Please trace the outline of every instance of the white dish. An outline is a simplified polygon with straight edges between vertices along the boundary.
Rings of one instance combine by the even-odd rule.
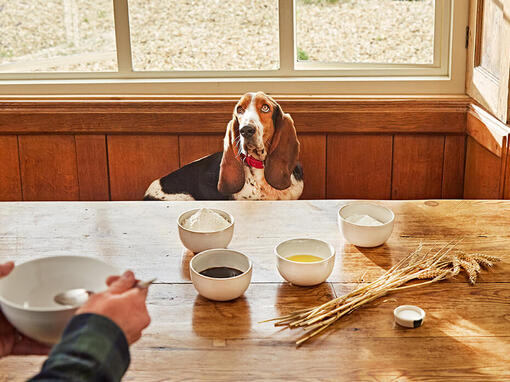
[[[184,227],[183,222],[199,210],[200,209],[194,209],[185,212],[180,215],[177,221],[179,236],[182,243],[186,248],[195,253],[201,252],[208,249],[219,248],[226,248],[232,239],[234,230],[234,220],[233,216],[226,212],[218,209],[211,209],[219,214],[230,223],[227,227],[219,230],[208,232],[198,232]]]
[[[339,228],[346,240],[352,244],[361,247],[375,247],[381,245],[390,237],[393,230],[395,216],[393,212],[388,208],[378,204],[365,202],[354,202],[345,205],[338,210],[338,222]],[[371,226],[358,224],[345,220],[353,215],[368,215],[382,223],[382,225]]]
[[[118,270],[114,267],[94,258],[78,256],[56,256],[36,259],[17,265],[7,277],[0,279],[0,303],[3,313],[12,325],[23,334],[40,342],[50,344],[58,342],[65,327],[74,314],[77,308],[72,308],[60,305],[54,302],[54,296],[63,291],[76,288],[84,288],[97,293],[106,289],[106,279],[109,275],[118,274]]]
[[[279,272],[283,278],[294,285],[305,286],[311,286],[319,284],[325,281],[332,272],[335,260],[335,251],[332,245],[320,240],[303,238],[305,239],[293,239],[282,242],[274,250],[277,261],[277,267]],[[290,260],[286,257],[303,254],[318,256],[322,258],[322,261],[304,263]]]
[[[424,320],[425,316],[425,311],[417,306],[409,305],[402,305],[394,309],[394,317],[396,322],[400,325],[406,327],[412,328],[416,328],[421,326]]]
[[[202,252],[194,256],[190,262],[190,274],[193,285],[199,294],[206,298],[217,301],[228,301],[240,297],[247,289],[251,281],[252,273],[252,261],[244,254],[237,251],[225,249],[210,249]],[[238,276],[226,278],[218,278],[208,277],[199,273],[212,267],[229,267],[244,272]]]

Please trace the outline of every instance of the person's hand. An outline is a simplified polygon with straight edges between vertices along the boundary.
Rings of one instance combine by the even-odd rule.
[[[8,321],[0,309],[0,358],[10,355],[48,355],[50,348],[47,346],[39,343],[26,337],[17,331]],[[14,262],[8,262],[4,264],[0,264],[0,278],[7,276],[14,268]]]
[[[107,279],[107,283],[109,287],[107,291],[92,295],[86,303],[82,307],[77,310],[76,314],[91,313],[102,315],[107,317],[117,324],[123,331],[130,345],[137,341],[141,337],[141,333],[150,323],[150,318],[146,306],[146,300],[148,288],[141,288],[135,287],[137,282],[132,271],[127,271],[121,276],[112,276]]]

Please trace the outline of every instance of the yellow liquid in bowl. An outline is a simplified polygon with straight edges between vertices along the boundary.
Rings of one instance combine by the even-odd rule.
[[[307,263],[316,262],[324,260],[324,259],[318,256],[311,255],[305,254],[300,254],[296,255],[292,255],[286,258],[289,260],[299,262]]]

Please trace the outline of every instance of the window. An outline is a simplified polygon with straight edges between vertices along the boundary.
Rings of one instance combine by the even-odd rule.
[[[228,1],[204,0],[193,1],[185,0],[129,0],[129,15],[133,61],[133,71],[203,71],[216,70],[220,71],[243,70],[277,70],[279,66],[278,43],[278,3],[274,0],[243,1],[233,0]]]
[[[348,1],[332,0],[326,1],[298,0],[296,4],[296,41],[298,62],[329,63],[406,64],[434,64],[434,44],[435,0],[405,1],[394,1],[368,0]],[[442,14],[438,13],[438,26]],[[439,29],[437,35],[442,34]]]
[[[464,63],[461,68],[452,64],[465,61],[464,33],[467,22],[467,2],[463,0],[125,0],[36,0],[25,2],[14,0],[0,0],[0,94],[35,92],[51,83],[56,93],[91,92],[96,93],[238,93],[253,88],[282,93],[343,93],[356,82],[355,92],[385,92],[397,82],[394,92],[423,92],[451,93],[463,91]]]
[[[0,73],[61,72],[117,72],[117,61],[115,43],[115,30],[112,4],[110,0],[104,0],[92,2],[71,0],[55,1],[34,1],[0,0]]]

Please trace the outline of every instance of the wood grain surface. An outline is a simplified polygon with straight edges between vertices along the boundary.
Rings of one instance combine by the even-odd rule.
[[[300,97],[276,96],[283,109],[294,117],[302,145],[301,157],[305,171],[305,188],[302,199],[343,198],[390,198],[399,199],[442,198],[461,198],[465,182],[467,198],[492,198],[510,195],[504,179],[510,179],[510,168],[507,164],[509,127],[498,120],[468,97]],[[221,148],[221,140],[238,96],[212,97],[130,97],[118,98],[57,97],[53,99],[0,99],[0,126],[4,139],[0,153],[0,200],[22,200],[22,194],[26,192],[28,200],[139,200],[151,181],[183,165]],[[480,177],[499,179],[478,186],[477,170],[483,171],[483,163],[492,162],[491,153],[502,159],[498,174],[493,174],[493,166]],[[41,159],[48,176],[26,167],[25,158]],[[486,152],[468,147],[461,142],[466,135],[473,138]],[[350,141],[365,141],[372,155],[364,155],[363,145],[349,145]],[[20,166],[16,165],[15,134],[20,141]],[[394,140],[390,152],[387,142],[392,136]],[[35,142],[45,141],[46,150]],[[110,145],[103,145],[103,138],[110,141]],[[70,139],[73,135],[75,140],[75,150]],[[28,188],[22,192],[24,180]],[[388,173],[388,161],[392,167]],[[77,177],[72,175],[76,167]]]
[[[449,199],[459,199],[463,198],[464,186],[465,157],[466,151],[466,136],[446,136],[445,138],[442,187],[442,198]]]
[[[153,181],[179,168],[179,152],[178,137],[171,135],[112,135],[107,137],[111,200],[142,200],[147,189]]]
[[[388,135],[328,135],[328,143],[327,198],[391,199],[393,137]]]
[[[190,135],[124,135],[85,134],[81,135],[27,135],[19,136],[21,143],[20,157],[34,162],[28,168],[25,160],[22,167],[29,200],[140,200],[151,181],[193,161],[222,149],[222,134]],[[357,135],[351,134],[316,134],[300,133],[298,137],[301,143],[300,160],[305,172],[305,186],[302,199],[346,198],[368,198],[387,199],[392,197],[392,168],[395,163],[405,166],[420,166],[420,184],[406,180],[408,170],[399,167],[393,180],[397,183],[393,197],[406,198],[442,197],[438,193],[442,186],[443,198],[462,198],[461,186],[463,182],[464,154],[463,136],[395,135],[397,143],[401,142],[402,149],[396,151],[398,162],[393,161],[393,136],[378,134]],[[17,161],[18,152],[16,136],[4,136],[3,145],[4,149],[0,154],[3,169],[0,173],[0,200],[21,200],[21,185],[15,180],[19,173]],[[64,169],[67,176],[77,170],[77,179],[66,179],[65,187],[78,187],[78,197],[74,189],[72,193],[62,190],[64,179],[60,176],[52,180]],[[38,161],[49,173],[48,178],[37,170]],[[441,157],[444,150],[444,163],[440,165]],[[431,177],[427,169],[434,171]],[[422,141],[431,143],[422,145]]]
[[[504,199],[510,199],[510,141],[506,143],[508,143],[507,151],[508,155],[507,153],[506,164],[506,170],[504,182]]]
[[[466,160],[465,174],[464,197],[469,198],[509,198],[505,192],[505,178],[510,177],[510,167],[507,166],[508,160],[508,149],[510,134],[510,126],[504,124],[477,104],[471,104],[468,113],[467,118],[466,133],[468,134],[466,150]]]
[[[179,214],[198,205],[224,209],[236,218],[234,238],[228,247],[246,252],[254,262],[253,281],[258,282],[281,282],[281,278],[275,269],[274,247],[284,239],[299,237],[313,237],[331,242],[338,254],[334,270],[329,280],[335,282],[356,282],[366,270],[365,280],[369,281],[378,276],[397,259],[416,248],[421,240],[428,243],[464,237],[464,243],[474,250],[496,252],[504,250],[505,242],[510,235],[510,204],[506,202],[456,200],[446,201],[383,201],[379,203],[390,207],[397,215],[393,234],[383,246],[371,249],[352,246],[344,240],[337,226],[337,210],[347,202],[335,200],[318,201],[230,202],[171,202],[65,203],[4,203],[0,212],[0,256],[12,255],[18,261],[54,253],[81,253],[99,257],[112,262],[121,269],[133,267],[145,278],[157,277],[160,282],[176,283],[189,282],[187,263],[192,255],[184,250],[179,240],[176,221]],[[490,281],[502,281],[500,272],[485,275]],[[36,215],[38,224],[33,223]]]
[[[226,97],[213,97],[209,99],[189,98],[184,97],[178,98],[109,99],[83,100],[76,97],[72,99],[36,100],[0,100],[0,124],[4,133],[131,133],[156,133],[189,134],[191,126],[195,133],[224,133],[226,124],[230,120],[234,106],[241,95]],[[298,97],[274,96],[285,112],[292,114],[299,132],[314,133],[357,133],[364,132],[379,133],[400,132],[460,134],[465,131],[465,114],[471,99],[465,96],[405,97],[354,98],[350,97]]]
[[[394,138],[393,160],[392,199],[401,199],[441,198],[442,192],[443,160],[445,136],[425,136],[401,135]]]
[[[502,198],[500,191],[502,180],[501,175],[502,158],[488,150],[471,137],[467,137],[467,144],[465,175],[464,198],[478,198],[482,199],[497,198]]]
[[[498,156],[502,156],[503,149],[507,139],[510,129],[479,107],[472,106],[467,115],[466,133],[481,145],[494,154]]]
[[[320,134],[299,134],[298,138],[300,142],[300,161],[303,167],[304,177],[304,190],[301,199],[322,199],[326,198],[326,167],[327,139],[326,135]]]
[[[74,135],[28,135],[19,137],[20,170],[22,182],[23,200],[30,201],[34,200],[41,201],[72,200],[79,200],[79,191],[75,139]]]
[[[106,145],[106,137],[103,135],[75,135],[79,187],[80,201],[93,201],[110,200],[109,187],[108,164]]]
[[[0,125],[3,134],[10,134],[8,149],[0,151],[0,200],[21,200],[25,192],[28,200],[140,200],[151,181],[203,156],[221,149],[221,140],[238,96],[220,97],[57,97],[53,99],[25,99],[5,98],[0,100]],[[301,158],[305,173],[304,199],[343,198],[413,199],[426,198],[458,198],[463,196],[463,183],[465,179],[470,197],[485,198],[503,195],[504,181],[497,181],[498,191],[476,186],[476,173],[464,177],[464,163],[470,161],[471,155],[466,158],[462,138],[467,134],[490,151],[506,160],[505,143],[510,130],[466,96],[406,97],[302,97],[275,96],[283,109],[293,116],[302,146]],[[26,167],[25,158],[41,159],[48,176]],[[20,138],[21,173],[16,174],[16,148],[13,144],[14,134]],[[44,136],[45,146],[53,145],[50,151],[33,142]],[[510,177],[506,166],[500,166],[500,179]],[[75,136],[75,149],[69,138]],[[480,164],[467,163],[470,169]],[[21,192],[24,180],[28,188]],[[388,142],[393,139],[391,150]]]
[[[201,136],[193,135],[185,135],[179,136],[179,151],[180,167],[203,157],[223,150],[223,139],[224,135],[218,134],[206,135]]]
[[[287,202],[195,202],[41,203],[5,203],[0,211],[0,262],[12,258],[18,263],[38,257],[61,254],[77,254],[98,257],[122,269],[130,268],[141,278],[159,277],[157,283],[151,287],[148,300],[152,323],[140,341],[132,347],[132,362],[125,381],[253,381],[355,381],[359,380],[436,381],[468,380],[475,381],[500,381],[510,379],[508,364],[510,322],[508,318],[510,295],[510,202],[502,201],[436,200],[379,202],[393,209],[397,216],[394,232],[385,245],[371,249],[357,248],[345,242],[336,225],[336,210],[348,201],[327,200]],[[489,272],[484,272],[475,286],[468,285],[464,276],[418,289],[388,295],[356,311],[338,323],[324,335],[296,350],[293,342],[300,331],[282,331],[259,321],[323,302],[351,290],[365,273],[363,282],[371,281],[420,244],[437,244],[463,237],[460,249],[500,256],[505,260]],[[212,302],[198,296],[190,282],[188,264],[192,254],[184,250],[179,241],[175,221],[181,212],[198,206],[215,207],[231,212],[236,219],[234,238],[228,247],[245,252],[254,262],[253,280],[244,297],[225,303]],[[296,287],[284,282],[276,270],[273,248],[280,241],[296,236],[321,238],[332,243],[337,253],[335,268],[327,283],[314,287]],[[0,361],[0,381],[22,381],[35,373],[43,361],[44,357],[8,357]],[[423,326],[414,330],[401,328],[393,322],[392,310],[403,303],[422,306],[427,315]]]
[[[15,135],[0,135],[0,201],[15,201],[22,200],[21,183],[19,167],[18,141]]]

